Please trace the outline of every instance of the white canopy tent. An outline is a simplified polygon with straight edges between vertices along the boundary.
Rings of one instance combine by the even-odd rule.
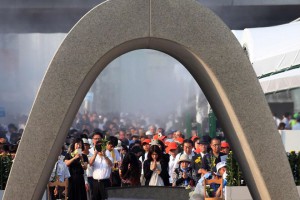
[[[234,30],[233,32],[239,41],[242,47],[246,49],[250,60],[257,75],[260,79],[260,82],[264,93],[268,93],[300,87],[300,21],[295,21],[288,24],[270,27],[256,28],[248,28],[241,31]]]

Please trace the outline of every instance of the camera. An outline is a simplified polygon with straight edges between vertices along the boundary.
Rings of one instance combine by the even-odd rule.
[[[97,144],[96,142],[95,149],[99,152],[103,151],[102,150],[102,146],[101,142],[98,142]]]

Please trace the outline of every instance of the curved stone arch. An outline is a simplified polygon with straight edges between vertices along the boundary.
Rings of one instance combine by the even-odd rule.
[[[154,49],[168,54],[176,59],[186,67],[201,87],[221,122],[239,162],[248,184],[253,199],[299,199],[287,160],[284,148],[273,121],[264,96],[252,67],[249,61],[234,36],[221,20],[210,11],[193,0],[111,0],[97,6],[88,13],[74,26],[61,45],[50,64],[36,98],[12,169],[3,199],[40,199],[55,161],[74,117],[84,97],[96,78],[110,61],[123,54],[133,50],[144,48]],[[32,156],[32,150],[39,153]],[[280,168],[275,167],[278,163],[282,164]]]

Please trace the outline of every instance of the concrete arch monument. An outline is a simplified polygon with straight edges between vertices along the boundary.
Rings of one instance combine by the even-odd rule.
[[[73,28],[62,43],[49,66],[36,98],[12,169],[4,196],[4,200],[21,199],[40,199],[42,195],[56,159],[71,124],[85,95],[96,78],[109,62],[121,55],[130,51],[143,48],[154,49],[166,53],[175,58],[187,68],[202,89],[222,124],[243,171],[251,194],[254,199],[299,199],[298,195],[282,142],[273,121],[266,101],[253,69],[249,61],[232,33],[216,15],[193,0],[111,0],[103,3],[93,9],[82,18]]]

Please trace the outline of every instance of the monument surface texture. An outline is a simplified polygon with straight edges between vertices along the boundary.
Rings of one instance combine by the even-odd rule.
[[[123,54],[136,49],[154,49],[168,54],[176,59],[186,67],[202,89],[221,123],[244,174],[253,199],[290,199],[299,199],[298,195],[282,142],[273,121],[271,113],[253,69],[247,57],[235,37],[222,21],[212,12],[193,0],[111,0],[103,3],[93,9],[82,18],[73,28],[62,43],[49,66],[36,98],[21,142],[13,165],[4,196],[4,200],[25,199],[41,199],[54,164],[59,154],[70,126],[86,94],[96,78],[107,65],[112,60]]]

